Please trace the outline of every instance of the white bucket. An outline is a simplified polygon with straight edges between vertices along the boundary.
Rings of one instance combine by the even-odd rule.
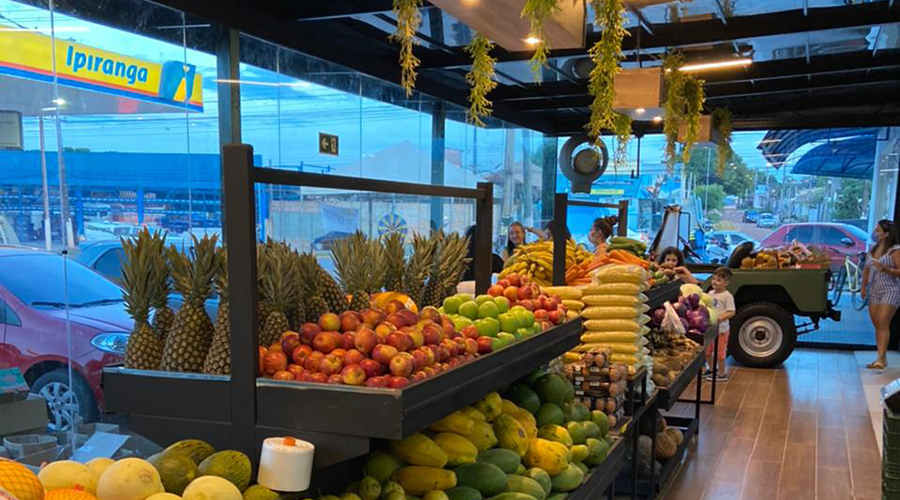
[[[262,447],[257,482],[261,485],[274,491],[287,492],[300,492],[306,490],[310,483],[315,446],[311,443],[290,437],[274,437],[265,439]]]

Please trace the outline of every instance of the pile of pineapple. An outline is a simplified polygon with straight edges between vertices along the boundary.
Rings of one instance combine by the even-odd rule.
[[[322,268],[313,252],[299,253],[284,242],[268,241],[258,246],[257,257],[259,302],[258,311],[258,340],[260,345],[270,345],[278,341],[283,333],[307,322],[316,322],[325,312],[340,314],[348,310],[359,311],[371,307],[371,296],[382,291],[400,291],[420,306],[439,306],[447,296],[454,294],[470,260],[466,257],[469,240],[461,235],[437,231],[427,235],[411,234],[411,254],[405,255],[403,234],[393,233],[380,239],[368,238],[361,231],[334,243],[332,253],[338,281]],[[166,247],[166,234],[145,229],[136,237],[122,240],[126,261],[123,267],[125,305],[135,324],[126,348],[124,364],[126,368],[230,375],[230,330],[226,247],[217,245],[217,236],[193,237],[193,248],[186,254],[172,245]],[[215,324],[206,312],[205,306],[215,289],[219,299]],[[169,306],[168,297],[173,287],[184,301],[176,314]]]

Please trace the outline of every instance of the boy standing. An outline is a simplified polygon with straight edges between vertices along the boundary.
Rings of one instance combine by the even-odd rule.
[[[711,379],[715,375],[719,381],[726,381],[727,377],[725,361],[730,330],[730,320],[736,313],[734,298],[731,293],[726,290],[732,276],[732,270],[721,266],[714,273],[711,280],[712,288],[708,294],[712,300],[718,316],[719,325],[718,336],[718,353],[714,352],[716,343],[712,342],[707,346],[707,365],[709,369],[707,377]],[[713,355],[718,355],[717,374],[713,374],[711,370],[713,366]]]

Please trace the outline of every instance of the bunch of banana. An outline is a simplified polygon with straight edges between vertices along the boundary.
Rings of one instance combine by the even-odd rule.
[[[553,267],[553,241],[540,241],[533,243],[519,246],[507,261],[505,267],[498,277],[503,278],[512,273],[524,274],[532,278],[534,282],[541,286],[550,286],[552,281]],[[570,239],[566,246],[566,269],[591,261],[594,257],[587,249]]]
[[[594,255],[581,244],[577,244],[571,239],[567,241],[566,250],[566,268],[567,270],[575,266],[584,264],[585,262],[589,262],[594,259]]]

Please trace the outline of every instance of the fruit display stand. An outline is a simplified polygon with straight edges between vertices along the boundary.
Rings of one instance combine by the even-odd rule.
[[[624,439],[619,439],[610,449],[606,459],[603,464],[592,471],[586,478],[581,487],[567,495],[566,500],[594,500],[602,497],[603,493],[606,492],[609,500],[615,499],[615,494],[613,486],[617,478],[624,466],[627,447],[628,447]]]
[[[577,206],[606,209],[614,209],[618,211],[618,230],[619,236],[627,236],[627,226],[628,200],[623,200],[616,204],[608,204],[577,200],[568,200],[568,193],[556,193],[554,200],[554,224],[552,229],[553,245],[553,285],[561,286],[566,284],[565,276],[566,270],[566,248],[567,214],[569,206]]]

